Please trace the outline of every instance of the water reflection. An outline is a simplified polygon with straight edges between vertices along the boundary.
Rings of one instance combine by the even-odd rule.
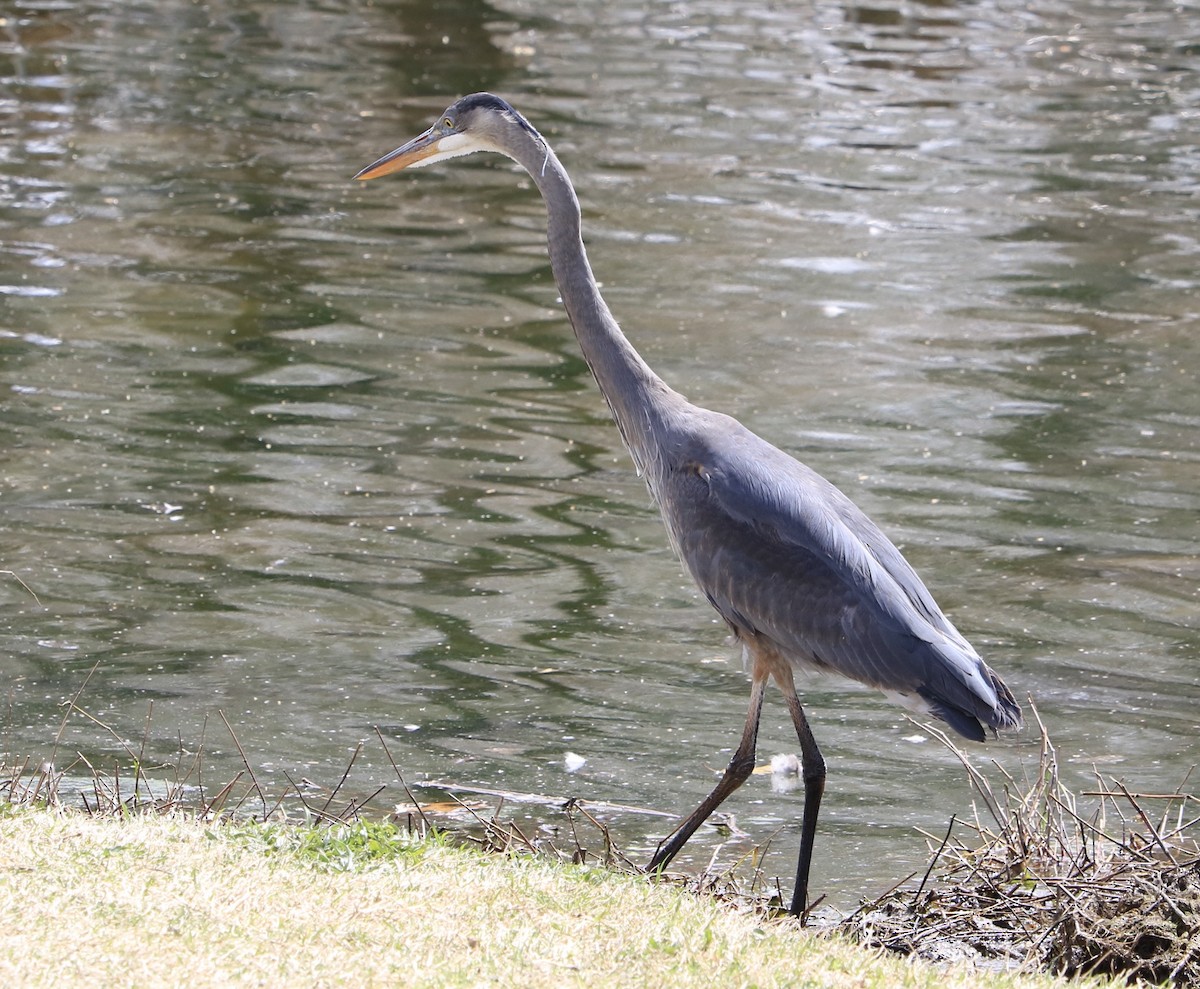
[[[732,412],[842,485],[903,545],[942,602],[1011,684],[1036,696],[1067,763],[1124,773],[1139,786],[1175,786],[1196,758],[1196,451],[1196,59],[1177,12],[1117,3],[1014,11],[987,4],[585,5],[547,17],[521,3],[453,4],[89,3],[68,9],[16,3],[0,28],[0,353],[3,359],[0,561],[37,591],[42,607],[2,574],[6,751],[42,755],[70,697],[95,665],[80,704],[122,737],[138,734],[153,700],[148,754],[167,763],[204,735],[212,776],[236,773],[241,761],[214,719],[222,711],[262,772],[333,779],[356,743],[382,724],[406,774],[684,810],[700,800],[743,719],[746,685],[718,627],[681,574],[561,317],[542,244],[543,213],[530,185],[500,163],[475,162],[361,190],[347,177],[465,90],[499,89],[524,106],[560,149],[584,200],[590,251],[611,304],[650,363],[696,401]],[[844,903],[922,863],[913,823],[936,831],[969,800],[957,768],[875,695],[819,678],[804,685],[832,774],[816,884]],[[796,801],[757,778],[731,808],[754,836],[795,824]],[[95,723],[72,719],[63,746],[103,761],[122,747]],[[634,848],[662,835],[662,821],[620,820],[619,837]],[[764,722],[764,756],[792,742],[781,705]],[[359,765],[366,790],[391,774],[378,752]],[[987,749],[1017,773],[1026,739]],[[780,838],[776,872],[788,874],[794,841]],[[589,761],[567,774],[567,749]]]

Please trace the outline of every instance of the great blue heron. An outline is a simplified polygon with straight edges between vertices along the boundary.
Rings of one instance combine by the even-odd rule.
[[[582,243],[580,206],[567,173],[538,131],[506,101],[485,92],[459,99],[424,133],[360,171],[355,178],[365,180],[479,151],[494,151],[512,158],[529,173],[547,203],[549,257],[563,303],[583,353],[635,463],[663,517],[670,542],[698,585],[741,643],[752,686],[749,709],[740,742],[717,786],[657,849],[647,871],[661,871],[717,806],[751,775],[766,683],[772,677],[784,694],[799,740],[805,794],[801,842],[791,913],[805,916],[809,872],[826,767],[793,684],[793,666],[835,672],[877,688],[909,708],[941,719],[966,738],[983,742],[986,730],[1020,726],[1021,712],[1008,688],[946,618],[916,573],[882,531],[830,482],[728,416],[695,406],[657,377],[625,337],[600,294]]]

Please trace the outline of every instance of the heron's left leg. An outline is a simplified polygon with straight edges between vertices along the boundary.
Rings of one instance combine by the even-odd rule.
[[[795,689],[791,667],[785,663],[774,668],[773,675],[784,695],[798,736],[801,752],[802,774],[805,792],[800,852],[798,861],[796,882],[790,912],[802,918],[806,914],[808,883],[818,816],[826,779],[826,767],[824,759],[818,747]]]
[[[741,740],[724,774],[714,789],[694,812],[680,824],[670,838],[659,846],[646,870],[652,873],[666,866],[705,820],[710,816],[725,798],[747,780],[753,771],[758,730],[768,677],[767,669],[756,669],[752,672],[752,688],[750,704]]]

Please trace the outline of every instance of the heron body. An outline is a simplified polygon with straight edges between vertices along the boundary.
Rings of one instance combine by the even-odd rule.
[[[803,917],[807,907],[808,875],[826,769],[794,686],[793,669],[808,668],[837,673],[877,688],[912,709],[938,717],[966,737],[983,742],[986,731],[1020,726],[1021,712],[1008,688],[952,625],[902,554],[872,521],[830,482],[726,415],[693,405],[652,371],[623,334],[601,296],[583,246],[579,203],[566,172],[539,132],[505,101],[490,94],[472,94],[451,105],[431,129],[362,170],[356,177],[363,180],[481,150],[508,155],[528,171],[547,203],[549,256],[563,303],[584,355],[636,465],[661,512],[672,546],[701,590],[741,642],[752,685],[750,707],[738,747],[716,788],[658,849],[648,869],[664,868],[718,805],[751,774],[765,686],[772,678],[783,691],[800,743],[805,795],[800,854],[791,911]]]

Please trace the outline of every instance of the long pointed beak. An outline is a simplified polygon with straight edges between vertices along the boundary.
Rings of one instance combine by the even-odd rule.
[[[438,145],[441,135],[433,127],[422,134],[362,169],[353,178],[364,181],[378,178],[417,164],[439,153]]]

